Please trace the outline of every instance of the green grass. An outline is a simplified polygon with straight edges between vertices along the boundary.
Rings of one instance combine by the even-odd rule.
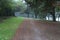
[[[17,17],[12,17],[7,19],[6,19],[1,23],[0,24],[0,40],[10,40],[13,36],[18,27],[21,22],[22,24],[23,18],[19,17],[21,18]]]

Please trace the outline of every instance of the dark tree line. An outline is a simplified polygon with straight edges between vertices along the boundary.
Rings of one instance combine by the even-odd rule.
[[[55,9],[57,0],[24,0],[28,3],[26,4],[30,4],[30,6],[33,10],[34,8],[35,14],[36,19],[37,17],[37,16],[39,13],[41,17],[45,17],[49,12],[53,17],[53,21],[56,21],[55,13]],[[58,1],[59,1],[60,0],[58,0]],[[42,15],[44,16],[41,16]]]
[[[12,1],[10,0],[0,0],[0,16],[14,16],[14,12],[12,8],[13,8],[11,5]]]

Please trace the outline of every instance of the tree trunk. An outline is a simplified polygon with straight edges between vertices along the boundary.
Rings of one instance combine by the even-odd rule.
[[[37,14],[35,12],[35,18],[37,18]]]
[[[12,12],[11,16],[15,16],[14,12],[13,14]]]
[[[59,22],[59,18],[58,16],[58,20]]]
[[[49,14],[48,16],[48,21],[49,19]]]
[[[36,7],[35,14],[35,18],[37,18],[38,12],[37,8]]]
[[[56,21],[55,14],[52,14],[53,18],[53,21]]]
[[[27,16],[29,19],[29,12]]]
[[[56,21],[55,12],[55,7],[53,7],[52,15],[53,17],[53,21]]]
[[[53,17],[53,21],[55,22],[56,21],[55,12],[55,7],[51,6],[54,8],[52,8],[52,12],[51,13]]]

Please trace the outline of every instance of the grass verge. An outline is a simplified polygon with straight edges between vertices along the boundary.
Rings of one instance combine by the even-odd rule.
[[[1,23],[0,24],[0,40],[10,40],[11,38],[14,34],[20,23],[22,23],[23,19],[24,18],[18,17],[12,17],[7,19],[6,19]]]

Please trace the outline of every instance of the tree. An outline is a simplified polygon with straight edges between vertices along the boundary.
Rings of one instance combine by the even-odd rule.
[[[56,4],[56,0],[47,0],[47,2],[46,3],[49,8],[50,12],[49,10],[50,13],[53,17],[53,21],[56,21],[55,14],[55,10]]]
[[[10,0],[0,0],[0,10],[1,8],[0,12],[0,16],[9,16],[13,15],[12,5],[11,7],[12,1]]]
[[[36,16],[39,13],[38,11],[40,11],[40,14],[43,14],[44,15],[44,14],[50,13],[53,16],[53,21],[56,21],[56,18],[55,18],[55,7],[56,7],[56,0],[32,0],[32,1],[31,0],[25,0],[27,3],[30,4],[31,7],[34,8]],[[42,17],[44,17],[43,15]],[[40,9],[40,10],[39,9]],[[38,12],[38,13],[37,13]],[[46,15],[45,15],[46,16]]]
[[[13,0],[0,0],[0,16],[15,16],[14,11],[17,6],[20,8],[21,8],[21,12],[22,12],[26,9],[25,4],[23,4],[21,0],[20,0],[16,2]]]
[[[39,8],[38,8],[40,5],[40,0],[39,1],[37,0],[25,0],[30,6],[34,11],[35,13],[35,18],[37,18],[37,16],[39,12],[38,13],[39,9],[38,11]]]

